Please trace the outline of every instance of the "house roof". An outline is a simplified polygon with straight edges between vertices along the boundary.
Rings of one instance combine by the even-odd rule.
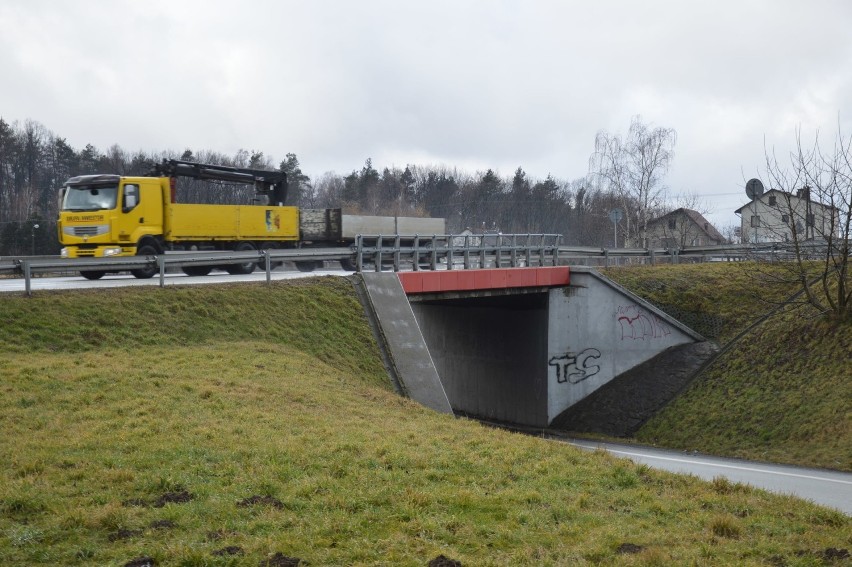
[[[777,189],[770,189],[755,199],[753,199],[733,212],[736,214],[741,214],[741,211],[757,201],[763,201],[764,197],[768,197],[769,195],[776,194],[790,197],[793,199],[797,199],[802,200],[802,198],[792,193],[788,193]],[[827,205],[823,203],[811,199],[810,203],[826,209],[835,209],[831,205]]]
[[[741,207],[734,211],[735,214],[740,214],[742,210],[748,207],[753,203],[757,201],[762,201],[763,197],[767,197],[774,193],[783,195],[787,193],[776,189],[770,189],[756,198],[750,201]],[[790,194],[791,196],[795,197],[794,195]]]
[[[700,213],[697,211],[685,208],[679,208],[660,217],[649,221],[649,225],[661,222],[672,216],[686,215],[701,230],[711,239],[721,242],[725,240],[721,233]]]

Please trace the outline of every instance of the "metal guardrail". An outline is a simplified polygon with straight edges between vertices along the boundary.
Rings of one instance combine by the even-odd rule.
[[[641,249],[560,246],[561,234],[482,234],[476,235],[359,235],[351,248],[312,248],[234,252],[176,252],[144,257],[90,258],[65,259],[54,256],[0,257],[0,274],[23,275],[27,295],[31,295],[31,277],[38,274],[89,270],[111,272],[157,267],[162,288],[166,269],[207,266],[221,266],[253,262],[265,268],[267,282],[271,281],[271,269],[282,261],[304,262],[339,261],[345,264],[351,263],[357,271],[390,269],[397,272],[405,268],[420,270],[569,265],[570,260],[588,258],[602,259],[606,267],[617,258],[641,258],[653,263],[662,258],[678,264],[680,258],[752,259],[759,258],[775,261],[790,259],[793,254],[791,243],[736,244],[697,247]],[[824,257],[828,250],[825,242],[810,242],[799,245],[806,255],[815,258]]]
[[[588,247],[559,247],[559,260],[564,263],[571,259],[594,258],[601,258],[605,267],[621,258],[630,258],[646,260],[652,265],[665,258],[670,263],[677,264],[683,259],[708,259],[734,261],[739,260],[754,260],[781,261],[793,259],[797,256],[791,243],[773,243],[739,244],[704,246],[693,246],[681,248],[622,249]],[[828,248],[826,242],[808,242],[799,244],[799,255],[811,259],[825,258]]]
[[[556,234],[497,234],[445,235],[358,235],[354,246],[356,271],[364,271],[368,266],[378,272],[387,267],[396,272],[409,265],[414,271],[444,269],[470,269],[483,268],[557,265],[560,235]]]
[[[161,288],[165,286],[165,273],[170,268],[209,266],[223,266],[247,263],[257,263],[265,268],[267,282],[271,281],[271,271],[274,265],[282,261],[289,260],[294,262],[351,260],[352,252],[349,248],[319,248],[315,249],[247,251],[237,252],[183,252],[146,256],[103,258],[83,258],[67,259],[52,257],[31,257],[15,259],[11,262],[0,260],[0,270],[15,274],[22,274],[25,281],[25,293],[31,296],[31,280],[33,275],[46,273],[91,271],[117,272],[150,268],[156,265],[159,275]]]
[[[0,258],[0,274],[9,273],[9,274],[14,273],[18,271],[18,265],[14,260],[4,259]]]

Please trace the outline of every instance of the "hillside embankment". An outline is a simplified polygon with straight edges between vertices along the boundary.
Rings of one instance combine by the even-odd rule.
[[[770,266],[740,263],[642,267],[628,267],[605,270],[606,275],[719,344],[724,349],[717,359],[677,398],[643,426],[634,436],[641,442],[720,455],[852,471],[852,325],[828,320],[800,302],[786,303],[800,289],[795,282],[785,282],[780,268],[774,278]]]
[[[588,454],[571,446],[485,427],[475,422],[430,411],[396,395],[389,386],[372,334],[349,282],[341,278],[316,278],[297,282],[38,293],[33,297],[0,296],[0,563],[7,565],[682,565],[833,565],[848,561],[852,520],[842,514],[789,497],[772,495],[719,479],[710,483],[660,472],[598,452]]]

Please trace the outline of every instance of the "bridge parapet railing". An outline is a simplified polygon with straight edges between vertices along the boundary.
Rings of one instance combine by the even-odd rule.
[[[558,265],[561,234],[485,234],[399,235],[358,235],[354,246],[356,270],[372,269],[376,271],[399,271],[409,267],[414,270],[469,269],[501,267],[550,266]]]

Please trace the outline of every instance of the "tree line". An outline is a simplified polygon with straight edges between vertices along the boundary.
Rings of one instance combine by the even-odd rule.
[[[0,256],[59,253],[56,231],[59,189],[72,176],[95,173],[143,176],[164,159],[178,159],[229,166],[287,172],[289,188],[287,204],[308,208],[342,208],[345,213],[354,214],[445,217],[448,231],[561,234],[565,245],[592,246],[613,246],[613,229],[608,212],[619,207],[626,218],[619,226],[619,241],[640,244],[637,235],[649,218],[666,211],[662,179],[673,157],[674,130],[648,127],[637,116],[625,138],[603,132],[598,134],[588,173],[570,181],[547,176],[543,179],[532,178],[519,166],[511,176],[502,176],[492,169],[470,172],[443,165],[416,165],[376,168],[370,158],[347,174],[327,172],[312,179],[302,171],[297,155],[290,152],[278,163],[263,152],[242,150],[232,156],[209,150],[130,152],[116,144],[102,151],[90,144],[79,150],[35,120],[9,123],[0,117]],[[181,202],[249,204],[255,201],[252,187],[180,178],[176,198]]]

